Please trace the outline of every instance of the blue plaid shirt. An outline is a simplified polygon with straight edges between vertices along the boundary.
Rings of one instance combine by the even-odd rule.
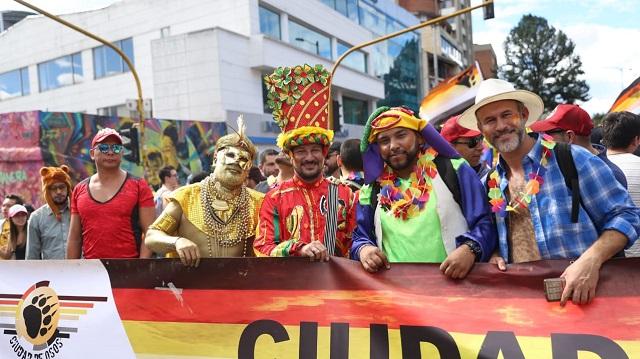
[[[640,209],[633,204],[627,192],[615,178],[611,170],[599,157],[576,145],[572,145],[571,149],[578,176],[581,201],[578,223],[571,223],[572,197],[553,152],[548,161],[539,193],[532,198],[529,208],[538,248],[543,259],[566,259],[577,258],[591,246],[604,230],[615,230],[625,235],[628,239],[627,248],[633,244],[640,232]],[[530,173],[540,162],[543,147],[540,136],[531,150],[523,159],[524,174]],[[507,217],[503,218],[496,216],[500,255],[509,261]],[[501,180],[500,184],[503,195],[508,185],[505,164],[501,159],[496,168]]]

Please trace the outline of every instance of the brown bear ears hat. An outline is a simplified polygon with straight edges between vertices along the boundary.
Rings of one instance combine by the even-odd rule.
[[[72,188],[69,174],[69,166],[63,165],[60,167],[44,167],[40,169],[40,173],[42,180],[42,189],[43,195],[47,203],[56,217],[58,221],[61,221],[61,215],[60,210],[51,197],[48,191],[48,187],[54,183],[61,182],[67,186],[68,195],[70,196]]]

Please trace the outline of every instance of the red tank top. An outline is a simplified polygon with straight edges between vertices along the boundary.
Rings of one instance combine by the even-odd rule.
[[[82,249],[84,258],[90,259],[109,258],[135,258],[139,256],[139,249],[141,234],[138,211],[139,207],[154,207],[153,195],[146,181],[128,174],[125,181],[116,194],[106,202],[99,202],[93,198],[89,190],[89,178],[79,183],[73,190],[71,200],[71,213],[79,215],[82,227]]]

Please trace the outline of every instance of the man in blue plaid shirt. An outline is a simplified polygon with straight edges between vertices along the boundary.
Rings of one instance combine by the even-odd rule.
[[[576,304],[587,304],[594,298],[599,276],[599,269],[605,261],[632,245],[640,233],[640,209],[634,206],[627,192],[616,180],[611,170],[601,159],[578,146],[571,146],[571,151],[578,175],[581,202],[577,223],[573,223],[571,216],[572,202],[571,191],[567,186],[554,152],[552,141],[543,141],[542,135],[526,134],[526,128],[541,116],[543,109],[543,103],[539,96],[531,92],[514,89],[513,85],[503,80],[489,79],[480,84],[474,106],[465,111],[459,120],[459,124],[470,129],[479,129],[501,156],[495,171],[497,175],[487,179],[489,189],[494,188],[500,198],[493,201],[499,240],[499,250],[491,260],[501,270],[506,270],[505,258],[510,263],[526,262],[542,259],[574,259],[561,276],[567,281],[560,301],[563,306],[569,298]]]

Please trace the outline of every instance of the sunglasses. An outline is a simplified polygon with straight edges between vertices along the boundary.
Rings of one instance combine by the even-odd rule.
[[[551,129],[553,130],[545,131],[547,134],[552,134],[563,133],[567,131],[568,130],[560,129]]]
[[[93,149],[98,149],[101,153],[106,154],[111,150],[114,154],[120,154],[123,148],[123,145],[119,144],[99,144]]]
[[[480,143],[483,141],[483,136],[475,136],[477,137],[470,138],[468,142],[463,142],[458,141],[456,142],[452,142],[455,144],[466,144],[470,149],[474,148]]]

